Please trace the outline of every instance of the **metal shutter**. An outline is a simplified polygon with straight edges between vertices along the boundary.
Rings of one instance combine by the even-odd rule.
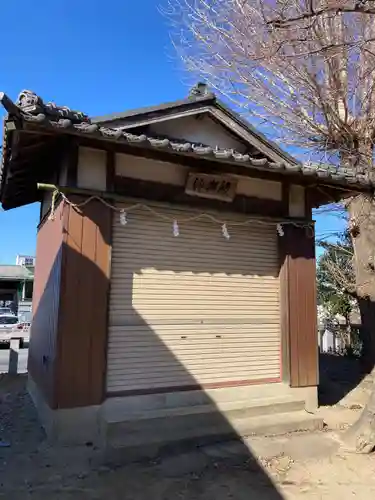
[[[231,237],[228,241],[222,235],[220,225],[204,219],[179,225],[180,233],[178,237],[173,236],[172,224],[143,210],[138,210],[128,214],[127,226],[120,225],[118,213],[114,215],[107,376],[107,392],[112,392],[203,385],[211,387],[241,382],[280,378],[280,322],[277,236],[275,226],[258,225],[234,227],[229,224],[231,219],[239,221],[242,216],[235,214],[225,215]],[[157,206],[156,211],[177,220],[194,215],[193,211]]]

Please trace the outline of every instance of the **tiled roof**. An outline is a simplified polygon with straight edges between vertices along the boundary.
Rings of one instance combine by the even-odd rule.
[[[96,117],[91,117],[91,121],[94,123],[106,123],[115,122],[119,120],[129,122],[140,119],[138,118],[147,115],[160,113],[182,107],[193,102],[203,105],[214,103],[217,99],[214,93],[207,93],[201,96],[190,96],[186,98],[175,101],[167,102],[157,105],[138,108]]]
[[[33,273],[26,268],[22,266],[16,265],[0,265],[0,279],[13,280],[18,280],[33,279]]]
[[[81,112],[72,110],[67,107],[59,107],[52,103],[44,103],[40,97],[29,91],[23,91],[9,114],[18,114],[18,119],[28,123],[32,123],[44,128],[63,130],[69,133],[79,134],[83,136],[95,137],[128,144],[137,147],[143,147],[168,151],[239,164],[263,170],[274,171],[285,174],[297,174],[319,179],[323,182],[354,185],[358,187],[371,187],[375,185],[374,179],[366,173],[360,173],[352,169],[334,166],[308,163],[302,164],[292,159],[288,162],[288,155],[281,161],[271,161],[266,158],[253,157],[248,154],[243,154],[232,149],[221,148],[220,145],[214,148],[209,146],[165,138],[156,137],[144,134],[135,134],[119,128],[104,126],[98,121],[92,122],[88,116]],[[109,121],[121,118],[121,113],[110,117],[104,117]],[[213,93],[208,95],[207,99],[214,99]],[[203,105],[205,100],[201,98]],[[178,105],[183,101],[177,101]],[[136,113],[132,112],[132,116]]]

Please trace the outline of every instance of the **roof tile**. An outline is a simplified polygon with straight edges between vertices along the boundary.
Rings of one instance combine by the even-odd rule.
[[[21,112],[21,118],[27,122],[31,122],[44,127],[55,127],[70,130],[87,135],[99,135],[106,138],[118,141],[125,141],[133,145],[143,144],[147,147],[168,149],[182,153],[192,153],[199,156],[210,157],[220,160],[234,161],[257,168],[283,171],[287,174],[298,172],[308,176],[316,175],[320,178],[343,183],[356,184],[362,186],[375,186],[374,179],[366,174],[355,172],[351,169],[329,165],[314,164],[310,162],[306,164],[294,163],[292,158],[285,156],[286,160],[278,162],[271,162],[266,158],[256,158],[230,149],[220,148],[219,144],[216,149],[205,145],[150,136],[133,134],[120,129],[101,126],[99,122],[92,123],[89,117],[81,112],[72,110],[67,107],[59,107],[52,103],[44,103],[40,97],[29,91],[23,91],[20,95],[16,104]],[[213,98],[210,93],[209,99]]]

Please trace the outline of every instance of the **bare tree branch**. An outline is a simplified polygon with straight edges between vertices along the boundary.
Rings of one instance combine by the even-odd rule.
[[[375,21],[375,1],[321,0],[196,0],[165,0],[169,5],[162,11],[171,23],[171,37],[175,48],[189,72],[205,79],[212,87],[253,119],[255,123],[262,123],[274,138],[288,144],[310,149],[315,157],[322,159],[328,154],[338,154],[336,162],[344,155],[351,156],[351,166],[372,162],[372,148],[375,135]]]
[[[290,27],[299,22],[309,20],[313,22],[317,17],[329,14],[335,15],[341,13],[358,13],[366,15],[375,15],[375,2],[371,0],[366,1],[345,1],[341,2],[337,2],[333,5],[325,6],[319,9],[314,9],[311,1],[309,4],[309,9],[299,15],[282,17],[269,20],[266,22],[270,25],[277,28]]]
[[[284,145],[295,145],[309,152],[309,159],[324,161],[375,177],[373,157],[375,134],[375,0],[164,0],[170,3],[164,11],[171,23],[173,44],[189,72],[206,80],[209,85],[249,116],[257,124],[267,125],[265,132]],[[334,274],[338,287],[357,296],[362,322],[361,332],[363,369],[368,372],[375,369],[375,205],[370,196],[361,195],[350,199],[347,205],[354,253],[345,269],[340,264],[339,253],[333,252],[326,265],[329,272]],[[375,448],[375,388],[370,401],[348,440],[353,439],[356,450],[369,453]]]

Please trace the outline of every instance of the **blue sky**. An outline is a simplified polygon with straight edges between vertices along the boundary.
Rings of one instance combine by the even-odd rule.
[[[16,99],[19,92],[24,89],[33,90],[45,99],[83,111],[90,115],[98,115],[182,98],[187,94],[186,78],[172,52],[169,42],[167,23],[156,9],[161,0],[114,0],[107,2],[96,0],[87,1],[67,0],[12,0],[3,3],[1,12],[2,22],[1,34],[3,42],[2,61],[0,73],[0,91],[6,92],[12,99]],[[7,212],[0,212],[0,263],[13,263],[17,253],[35,254],[36,228],[39,215],[39,205],[35,204]],[[320,217],[318,221],[318,231],[337,227],[337,218]]]

